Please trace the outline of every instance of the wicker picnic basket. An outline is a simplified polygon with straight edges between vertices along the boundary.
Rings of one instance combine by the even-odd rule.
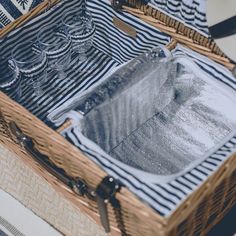
[[[40,175],[58,192],[83,212],[92,218],[108,232],[112,235],[204,235],[216,224],[220,221],[236,202],[236,161],[235,154],[231,154],[214,173],[209,176],[203,183],[184,199],[172,213],[167,217],[158,212],[140,199],[126,187],[122,185],[110,176],[80,150],[65,139],[59,132],[71,125],[70,119],[57,130],[52,129],[25,108],[12,100],[4,94],[0,92],[0,139],[1,143],[16,153],[20,158]],[[234,72],[235,64],[227,58],[210,38],[168,14],[142,1],[133,0],[119,1],[113,1],[109,9],[119,14],[136,18],[168,35],[171,39],[165,46],[170,50],[174,49],[177,44],[181,44],[218,63]],[[12,40],[11,36],[24,34],[24,24],[33,24],[35,18],[48,14],[52,11],[63,6],[58,0],[49,0],[40,4],[27,14],[21,17],[1,30],[0,35],[2,42],[7,44],[7,40]],[[132,34],[133,28],[121,21],[117,21],[116,27],[128,34]]]

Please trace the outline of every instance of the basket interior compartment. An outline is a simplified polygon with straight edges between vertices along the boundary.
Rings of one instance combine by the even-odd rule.
[[[193,77],[190,96],[187,92],[187,99],[184,103],[177,95],[159,112],[151,109],[142,118],[135,132],[130,132],[125,137],[113,132],[123,126],[121,116],[130,118],[130,111],[125,112],[123,102],[126,108],[130,107],[126,102],[125,96],[120,96],[115,103],[117,110],[112,112],[106,109],[109,116],[117,120],[109,125],[108,134],[114,134],[120,138],[120,145],[111,145],[107,147],[89,133],[83,132],[90,139],[84,140],[78,127],[71,127],[62,133],[66,139],[82,150],[89,158],[97,163],[110,175],[118,179],[144,202],[148,204],[162,216],[167,216],[206,179],[226,160],[235,148],[236,138],[227,137],[230,132],[235,129],[236,117],[234,110],[236,84],[228,71],[204,57],[199,64],[200,54],[196,54],[194,60],[204,72],[211,76],[211,82],[198,76]],[[145,23],[126,13],[113,11],[108,0],[87,0],[96,25],[96,32],[94,40],[94,45],[87,54],[88,60],[82,64],[76,54],[72,54],[72,61],[66,72],[69,77],[75,79],[71,84],[59,81],[56,73],[51,73],[49,82],[44,85],[45,95],[38,99],[33,96],[32,88],[23,83],[23,96],[20,104],[52,128],[57,128],[46,118],[54,111],[63,106],[72,98],[93,87],[115,68],[147,51],[159,45],[165,45],[169,43],[171,38]],[[10,59],[12,49],[16,44],[29,40],[35,40],[39,28],[46,24],[60,22],[62,15],[66,12],[80,7],[81,1],[74,0],[70,1],[63,1],[57,6],[33,20],[24,26],[14,31],[0,43],[0,55]],[[133,26],[137,31],[137,38],[131,38],[115,27],[112,22],[114,16]],[[150,85],[157,83],[156,79],[151,77],[150,81],[129,89],[141,93],[150,89],[154,91],[156,87]],[[160,156],[141,154],[142,150],[138,149],[136,144],[143,148],[144,152],[149,153],[153,147]],[[132,109],[137,121],[141,114],[142,106],[137,106]],[[125,141],[126,145],[133,149],[133,153],[123,149],[123,145],[121,141]],[[175,91],[181,89],[181,84],[176,77]],[[180,174],[181,170],[191,166],[192,162],[195,166],[184,173]],[[182,54],[192,59],[193,50],[187,55],[181,48]],[[155,101],[155,96],[147,93],[146,102],[151,98]],[[100,130],[93,127],[93,133],[101,134]],[[110,108],[114,104],[107,102],[106,107]],[[101,117],[107,117],[102,108]],[[100,145],[105,150],[96,149]],[[170,177],[174,172],[179,174]],[[173,54],[179,55],[174,49]],[[214,84],[214,79],[220,80]],[[147,135],[144,140],[142,134]],[[130,130],[135,131],[132,125]],[[106,127],[105,123],[100,127]],[[203,160],[209,153],[209,157]],[[98,144],[95,149],[94,143]],[[201,162],[198,166],[197,161]]]
[[[79,126],[83,135],[97,144],[112,157],[127,165],[149,173],[160,175],[170,175],[179,173],[189,166],[201,161],[226,138],[236,129],[235,113],[233,108],[236,101],[235,92],[231,89],[201,73],[195,73],[182,64],[171,61],[155,62],[155,66],[145,60],[145,55],[142,64],[132,68],[137,61],[126,65],[109,77],[92,91],[78,99],[76,110],[83,114]]]
[[[87,89],[97,82],[112,70],[121,64],[139,55],[149,49],[157,45],[166,45],[170,41],[170,37],[156,30],[144,23],[125,13],[113,11],[108,1],[103,1],[99,2],[90,0],[88,6],[93,15],[93,17],[96,27],[96,32],[94,38],[93,47],[87,53],[87,61],[81,63],[77,54],[73,53],[70,65],[65,72],[69,81],[64,82],[58,79],[58,73],[52,72],[48,75],[49,79],[42,87],[45,93],[42,97],[38,98],[34,96],[32,87],[28,86],[24,80],[22,83],[22,88],[23,92],[22,99],[18,102],[33,114],[43,121],[47,123],[47,115],[57,108],[64,104],[68,100],[78,94]],[[66,1],[62,3],[28,23],[28,24],[13,32],[7,37],[3,41],[0,46],[1,56],[7,58],[11,58],[11,52],[14,46],[27,40],[36,41],[37,33],[40,28],[46,24],[61,23],[62,16],[69,11],[73,11],[81,6],[81,1],[74,0],[72,1]],[[117,17],[135,27],[137,32],[137,37],[133,39],[118,29],[113,24],[113,17]]]
[[[161,89],[162,94],[154,95],[160,82],[150,75],[149,80],[144,80],[134,86],[130,86],[122,96],[116,96],[114,101],[104,102],[95,112],[91,112],[83,124],[83,134],[100,146],[115,159],[133,168],[146,172],[158,175],[169,175],[178,173],[196,161],[202,160],[210,150],[216,148],[236,127],[235,115],[233,111],[233,104],[235,104],[234,91],[220,84],[207,81],[197,76],[193,77],[190,82],[191,86],[182,83],[177,72],[177,78],[173,75]],[[93,46],[87,54],[88,60],[81,63],[77,54],[72,54],[72,60],[69,67],[66,71],[67,77],[72,79],[71,82],[64,82],[58,79],[57,73],[51,73],[48,83],[44,84],[43,89],[46,93],[38,100],[33,94],[33,90],[23,81],[23,95],[20,103],[44,122],[49,124],[46,116],[58,108],[63,106],[67,101],[94,86],[111,71],[118,66],[136,57],[150,49],[159,45],[165,45],[172,39],[147,24],[124,12],[115,12],[106,0],[101,1],[89,0],[88,4],[93,16],[96,26],[96,32]],[[34,41],[39,28],[43,25],[56,22],[60,23],[62,15],[66,12],[80,7],[81,1],[65,1],[50,11],[33,20],[7,37],[0,46],[1,54],[8,58],[13,47],[17,44],[29,39]],[[137,38],[132,38],[122,32],[113,25],[113,17],[117,17],[135,28],[137,32]],[[163,107],[157,111],[156,104],[162,105],[162,97],[169,91],[174,92],[171,101]]]

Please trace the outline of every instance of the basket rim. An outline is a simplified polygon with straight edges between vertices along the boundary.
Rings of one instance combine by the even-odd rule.
[[[188,47],[193,50],[198,52],[223,65],[227,68],[232,71],[236,77],[236,64],[225,55],[216,44],[213,39],[207,37],[200,32],[186,25],[179,20],[162,11],[147,4],[142,3],[138,0],[127,0],[126,4],[122,6],[122,10],[127,12],[139,18],[145,22],[157,28],[170,36],[179,43]],[[33,18],[50,9],[62,0],[45,0],[27,13],[23,15],[0,30],[0,41],[12,31],[18,28],[26,23]]]

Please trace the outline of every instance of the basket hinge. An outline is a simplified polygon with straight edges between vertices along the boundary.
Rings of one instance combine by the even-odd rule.
[[[111,4],[113,8],[113,9],[118,10],[122,9],[122,6],[126,4],[127,2],[127,0],[111,0]]]
[[[122,234],[122,235],[126,235],[125,230],[124,224],[122,216],[120,203],[118,199],[115,198],[116,193],[120,191],[121,187],[121,183],[117,180],[110,176],[106,176],[99,185],[96,190],[96,197],[101,220],[101,223],[107,233],[110,232],[110,225],[107,206],[109,202],[112,205],[117,222],[119,228]]]

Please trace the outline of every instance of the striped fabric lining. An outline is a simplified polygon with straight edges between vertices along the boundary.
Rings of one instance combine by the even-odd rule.
[[[2,6],[0,3],[0,28],[2,28],[10,23],[11,23],[12,19],[13,20],[12,18],[8,13]]]
[[[222,163],[236,150],[236,136],[233,137],[207,158],[184,174],[168,182],[159,184],[152,184],[145,182],[123,169],[122,167],[115,164],[112,159],[107,156],[102,155],[94,151],[92,151],[82,143],[80,130],[76,127],[72,127],[64,133],[65,137],[72,143],[78,147],[94,161],[104,168],[109,174],[119,179],[142,200],[146,202],[161,215],[166,216],[170,215],[178,206],[212,174],[219,168]],[[233,83],[233,77],[230,71],[201,55],[179,45],[171,52],[176,56],[185,56],[196,62],[197,64],[202,70],[211,75],[216,79],[226,84],[232,88],[236,89],[236,82]]]
[[[49,82],[44,88],[46,92],[51,91],[36,102],[36,98],[32,98],[32,89],[27,86],[23,88],[23,95],[22,104],[35,115],[47,123],[46,116],[73,96],[89,88],[102,78],[112,69],[125,62],[137,56],[143,52],[157,45],[165,45],[170,41],[170,37],[163,34],[127,13],[118,12],[114,12],[109,4],[108,0],[102,0],[98,2],[94,0],[90,0],[89,5],[92,12],[97,29],[94,41],[94,47],[89,51],[87,63],[79,63],[77,55],[73,55],[70,68],[67,70],[68,78],[77,78],[76,82],[72,82],[65,87],[62,92],[61,87],[66,85],[57,80],[57,74],[52,74]],[[170,182],[163,184],[154,184],[146,183],[114,164],[112,160],[100,155],[89,149],[81,144],[78,130],[74,128],[65,133],[65,137],[72,143],[77,146],[93,160],[101,166],[111,175],[119,179],[133,192],[143,201],[147,203],[161,215],[167,216],[195,189],[227,159],[236,146],[236,136],[223,146],[214,154],[199,165],[184,175]],[[34,39],[37,31],[43,25],[50,22],[59,22],[63,11],[66,9],[70,10],[81,5],[78,1],[74,0],[70,2],[64,2],[57,8],[33,20],[25,26],[12,33],[0,46],[0,50],[4,55],[9,57],[11,48],[17,43],[22,42],[28,38]],[[213,74],[214,77],[234,88],[232,76],[224,68],[200,55],[179,46],[173,52],[175,55],[182,54],[192,58],[207,73]],[[112,23],[113,16],[117,17],[136,28],[139,36],[135,39],[129,37],[114,27]],[[36,104],[38,102],[42,103],[40,107]]]
[[[89,1],[89,5],[94,17],[93,16],[96,26],[96,31],[94,39],[94,47],[88,53],[88,59],[87,63],[80,63],[77,55],[73,54],[70,66],[66,71],[68,78],[71,82],[66,84],[58,80],[57,73],[51,73],[49,81],[43,88],[46,95],[38,99],[34,97],[32,89],[27,86],[23,86],[23,92],[22,99],[20,103],[35,115],[45,122],[48,114],[74,96],[79,93],[87,89],[100,79],[112,69],[125,62],[139,55],[145,51],[152,48],[157,45],[165,45],[170,41],[170,37],[160,32],[137,19],[125,13],[113,11],[108,1],[102,1],[98,3],[97,1]],[[38,30],[41,26],[50,23],[60,22],[61,17],[65,9],[73,9],[80,6],[80,1],[64,2],[59,8],[54,9],[51,13],[47,13],[28,24],[10,35],[0,47],[1,51],[5,57],[10,57],[10,52],[16,43],[20,43],[30,39],[34,40]],[[120,31],[113,26],[112,20],[115,15],[117,17],[136,28],[138,35],[136,39],[131,38]]]
[[[88,156],[99,165],[107,172],[111,175],[120,180],[133,192],[143,201],[147,203],[162,216],[167,216],[171,214],[179,205],[183,201],[195,190],[212,174],[216,171],[219,167],[230,155],[234,151],[236,147],[236,136],[231,139],[214,153],[197,166],[189,171],[185,174],[173,180],[166,183],[158,184],[152,184],[143,182],[143,181],[120,167],[116,166],[113,161],[109,158],[101,155],[90,150],[85,146],[81,144],[80,137],[80,131],[76,128],[72,128],[66,132],[65,137],[72,143],[78,147]]]
[[[225,67],[210,60],[204,56],[201,55],[191,50],[180,45],[179,45],[173,50],[173,54],[177,56],[177,55],[182,56],[182,55],[186,55],[191,58],[194,62],[198,64],[198,65],[205,73],[209,74],[214,78],[218,80],[228,86],[236,90],[236,81],[234,77],[230,71],[225,68]]]
[[[206,36],[209,36],[209,32],[207,24],[206,15],[206,0],[150,0],[149,4],[154,7],[165,12],[170,15],[176,17],[188,26],[195,29],[195,30],[199,31]]]

